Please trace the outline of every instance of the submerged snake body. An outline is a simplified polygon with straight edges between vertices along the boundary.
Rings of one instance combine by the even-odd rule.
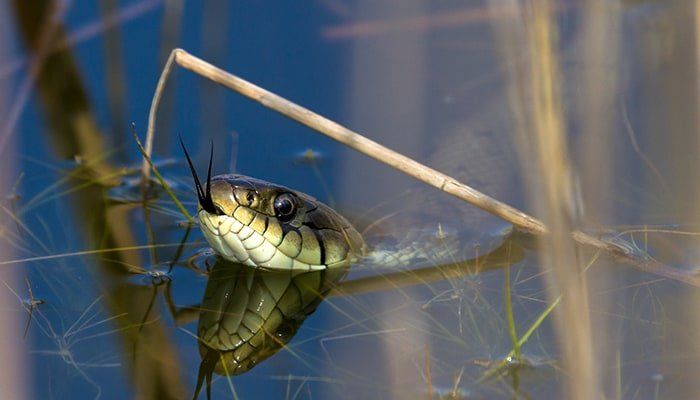
[[[198,216],[205,238],[218,254],[227,260],[262,269],[289,271],[296,273],[346,267],[365,253],[366,247],[362,237],[348,221],[331,208],[307,195],[279,185],[240,175],[227,174],[213,177],[208,188],[210,204],[201,205]]]

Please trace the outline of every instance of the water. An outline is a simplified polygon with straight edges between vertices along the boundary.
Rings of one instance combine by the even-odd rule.
[[[4,39],[0,52],[0,124],[11,139],[4,150],[2,243],[4,343],[9,342],[2,384],[20,388],[16,398],[190,398],[203,377],[199,333],[202,315],[222,313],[217,303],[236,308],[255,297],[236,283],[265,282],[265,277],[216,261],[196,225],[190,225],[157,184],[144,205],[139,184],[140,155],[129,126],[144,137],[151,98],[168,50],[178,47],[365,134],[394,149],[449,174],[502,201],[531,213],[538,209],[527,194],[537,180],[524,167],[516,133],[518,122],[508,103],[508,73],[499,39],[499,23],[513,17],[482,4],[322,0],[302,7],[292,2],[183,4],[150,1],[61,3],[52,24],[24,2],[0,3]],[[210,140],[215,144],[214,173],[238,172],[292,187],[326,202],[350,219],[381,256],[407,255],[410,265],[371,261],[352,267],[347,277],[303,300],[270,336],[282,339],[266,345],[283,348],[246,372],[227,378],[217,369],[212,382],[212,398],[561,398],[569,376],[551,314],[538,323],[553,300],[532,238],[512,231],[507,223],[447,196],[190,73],[178,69],[167,87],[157,126],[154,161],[191,214],[196,208],[193,186],[176,138],[181,134],[201,172],[206,165]],[[691,6],[626,1],[619,12],[620,50],[615,63],[619,96],[613,109],[609,179],[613,190],[599,190],[611,211],[604,228],[589,223],[589,231],[620,237],[666,264],[691,271],[696,260],[695,118],[693,55]],[[594,339],[607,351],[597,365],[606,398],[681,398],[696,394],[696,289],[604,259],[587,270],[588,277],[605,276],[605,285],[591,284]],[[564,99],[579,99],[580,46],[582,9],[562,2],[558,12],[559,54],[565,76]],[[569,141],[575,170],[585,170],[586,118],[572,112],[579,100],[567,101]],[[504,287],[505,267],[509,266],[515,331],[520,338],[535,324],[520,358],[507,358],[512,349]],[[41,74],[33,80],[31,65],[46,46],[64,49],[43,56]],[[39,26],[53,39],[28,47]],[[595,190],[582,172],[583,202]],[[211,276],[223,276],[224,289],[217,295]],[[596,253],[582,251],[579,256],[586,264]]]

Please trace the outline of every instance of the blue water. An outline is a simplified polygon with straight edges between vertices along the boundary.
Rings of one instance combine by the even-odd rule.
[[[102,2],[67,1],[55,37],[74,37],[92,27],[96,33],[80,36],[66,51],[75,62],[96,130],[79,131],[78,115],[60,114],[73,128],[69,141],[47,117],[47,105],[67,110],[73,98],[42,97],[42,80],[30,85],[29,97],[11,134],[14,142],[4,152],[15,159],[15,169],[5,177],[6,197],[17,180],[17,202],[9,201],[6,246],[12,251],[2,254],[8,289],[27,299],[26,276],[40,305],[33,311],[27,337],[20,339],[29,313],[10,295],[17,326],[8,327],[24,357],[28,398],[191,398],[201,365],[196,335],[196,313],[177,324],[166,303],[166,284],[155,285],[145,271],[166,271],[174,303],[179,309],[200,303],[206,284],[206,261],[213,258],[196,225],[188,232],[182,216],[164,192],[144,209],[137,181],[141,158],[129,124],[144,138],[152,96],[168,51],[175,46],[445,172],[453,173],[478,189],[519,208],[528,208],[505,94],[506,82],[491,24],[484,18],[484,4],[317,0],[313,2],[184,2],[174,38],[163,38],[166,1],[116,2],[117,12],[134,12],[108,31]],[[512,398],[514,391],[535,398],[556,398],[563,387],[551,321],[540,327],[525,349],[526,361],[517,376],[483,382],[478,378],[511,350],[503,297],[503,270],[494,270],[413,286],[328,298],[305,322],[288,347],[245,374],[230,379],[216,375],[212,390],[214,398],[246,398],[421,398],[431,394],[455,394],[448,398]],[[499,246],[508,225],[460,203],[253,102],[177,67],[167,86],[160,112],[153,159],[191,214],[196,210],[196,197],[177,139],[180,134],[201,174],[205,172],[210,143],[214,144],[214,174],[236,172],[289,186],[332,205],[362,229],[380,217],[390,216],[382,244],[407,238],[417,225],[427,232],[448,232],[463,241],[458,253],[438,255],[415,267],[465,260]],[[683,306],[693,292],[668,282],[656,286],[655,276],[616,271],[621,299],[600,314],[620,316],[610,326],[622,333],[615,337],[624,366],[607,364],[624,379],[624,392],[651,398],[665,372],[688,384],[681,348],[668,352],[663,322],[682,327],[690,316],[661,310],[661,303]],[[643,184],[650,175],[623,135],[616,138],[626,150],[620,155],[615,200],[621,223],[682,223],[688,215],[669,211],[643,215],[665,199]],[[517,332],[523,333],[544,309],[548,301],[532,245],[512,267]],[[15,23],[2,43],[8,55],[0,61],[0,83],[10,94],[0,114],[5,116],[21,97],[34,53],[26,48]],[[641,81],[660,73],[651,62],[640,72],[633,61],[620,62],[629,93],[651,99],[628,101],[635,126],[645,126],[645,112],[661,103]],[[666,9],[631,5],[624,16],[625,54],[641,60],[648,52],[634,39]],[[567,69],[576,51],[577,9],[560,11],[562,56]],[[133,169],[129,174],[116,174],[115,187],[97,186],[91,165]],[[664,148],[665,139],[641,129],[642,148]],[[376,265],[351,272],[351,278],[392,273]],[[52,83],[65,81],[62,71],[49,63],[41,71]],[[663,247],[658,256],[692,261],[693,254]],[[654,154],[667,179],[676,159],[664,164],[663,149]],[[1,21],[13,19],[12,4],[0,3]],[[106,76],[110,62],[123,74],[118,79]],[[108,253],[103,250],[127,245],[141,248]],[[584,134],[572,123],[572,144]],[[454,22],[444,22],[445,15],[468,15]],[[120,52],[105,47],[113,38]],[[341,28],[358,28],[343,38]],[[312,162],[302,156],[309,149],[315,156]],[[670,394],[686,393],[681,384]],[[119,100],[114,84],[125,94]],[[188,269],[189,258],[199,270]],[[98,249],[98,254],[75,254]]]

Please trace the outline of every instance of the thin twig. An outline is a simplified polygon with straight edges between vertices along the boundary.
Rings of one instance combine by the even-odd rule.
[[[165,83],[172,69],[173,63],[233,90],[327,136],[430,185],[470,203],[519,227],[524,230],[539,233],[546,233],[546,228],[542,222],[516,209],[486,195],[462,183],[447,175],[435,170],[379,144],[339,124],[264,89],[235,76],[180,49],[175,49],[169,57],[157,86],[151,107],[145,147],[147,154],[151,156],[152,146],[157,108],[160,101]],[[142,176],[149,177],[148,165],[144,159],[142,166]]]
[[[187,219],[188,223],[192,223],[193,219],[186,209],[180,201],[162,176],[156,168],[146,150],[143,146],[137,134],[133,125],[132,126],[132,133],[138,147],[145,161],[149,167],[149,172],[151,169],[161,185],[183,215]]]
[[[490,197],[451,177],[377,143],[337,123],[225,71],[180,49],[174,49],[167,61],[158,83],[151,106],[145,148],[147,155],[151,155],[157,109],[166,82],[174,63],[182,67],[230,89],[352,148],[353,149],[436,188],[471,204],[516,226],[522,230],[537,234],[547,234],[548,230],[543,222],[521,211]],[[603,240],[580,231],[574,231],[571,236],[579,243],[599,249],[611,254],[623,262],[644,271],[695,286],[700,288],[700,276],[694,276],[679,269],[670,267],[644,257],[640,257],[635,251],[618,243]],[[145,157],[142,166],[142,177],[147,180],[150,172]]]
[[[145,185],[148,181],[150,177],[150,168],[147,159],[151,157],[152,153],[153,140],[155,127],[155,122],[157,111],[165,84],[170,73],[178,50],[176,49],[169,56],[157,85],[155,93],[150,107],[148,123],[147,134],[144,147],[146,154],[142,163],[141,173],[142,175],[142,185]]]

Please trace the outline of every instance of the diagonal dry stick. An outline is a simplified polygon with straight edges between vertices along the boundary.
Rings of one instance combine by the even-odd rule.
[[[175,49],[169,56],[158,84],[151,106],[145,147],[147,154],[151,155],[157,108],[166,82],[174,63],[233,90],[354,149],[428,184],[468,202],[488,212],[504,219],[525,230],[543,234],[546,230],[543,223],[532,217],[484,194],[446,175],[381,145],[359,134],[307,109],[218,68],[180,49]],[[142,173],[147,179],[150,173],[148,164],[144,161],[142,165]]]
[[[225,71],[180,49],[176,49],[171,52],[160,78],[151,104],[145,148],[147,155],[151,156],[157,110],[166,81],[175,64],[222,85],[288,117],[389,166],[505,220],[523,230],[538,234],[547,234],[547,228],[541,221],[472,188],[451,177],[377,143],[337,123]],[[639,255],[631,246],[626,246],[619,241],[609,241],[594,237],[581,231],[574,231],[571,236],[578,242],[609,253],[622,261],[643,271],[688,284],[700,288],[700,276],[696,276],[679,269],[667,266],[643,255]],[[149,166],[145,158],[142,167],[142,178],[145,183],[150,176]]]

